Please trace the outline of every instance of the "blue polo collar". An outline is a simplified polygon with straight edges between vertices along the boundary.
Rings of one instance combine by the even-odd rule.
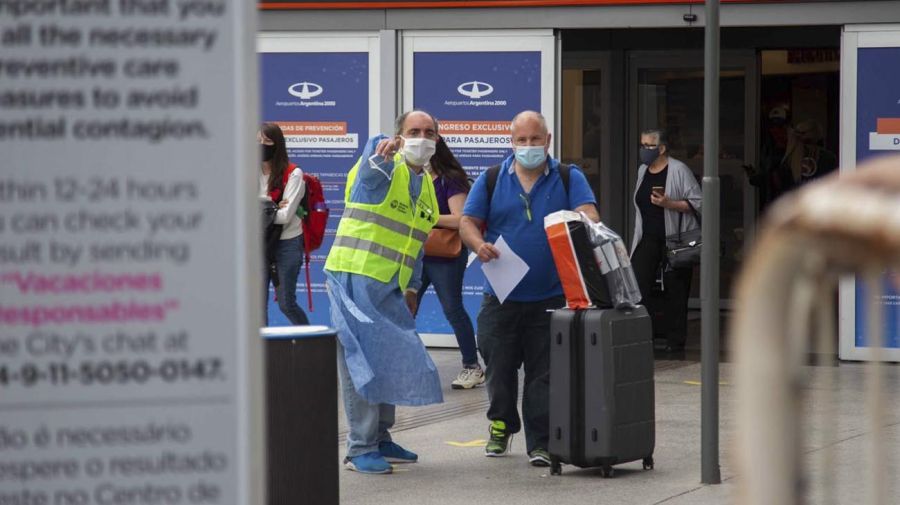
[[[550,173],[551,167],[555,169],[559,162],[553,158],[548,155],[547,160],[547,164],[544,171],[543,170],[543,175],[547,176]],[[508,174],[514,174],[514,163],[515,159],[513,154],[506,170]]]

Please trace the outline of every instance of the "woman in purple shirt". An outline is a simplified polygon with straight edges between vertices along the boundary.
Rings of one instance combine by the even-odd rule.
[[[444,314],[454,331],[462,357],[463,368],[451,385],[455,389],[469,389],[484,383],[484,374],[478,360],[473,324],[463,305],[462,298],[462,288],[463,276],[467,265],[468,251],[464,245],[456,259],[424,255],[422,278],[422,284],[418,292],[419,303],[429,284],[433,285],[443,310]],[[469,182],[466,173],[443,139],[439,137],[436,147],[436,151],[426,169],[432,177],[440,211],[440,215],[436,227],[441,228],[458,229],[461,215],[469,189]]]

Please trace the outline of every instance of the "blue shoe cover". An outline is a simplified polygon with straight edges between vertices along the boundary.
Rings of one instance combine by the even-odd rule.
[[[392,473],[392,467],[379,452],[375,451],[352,457],[345,458],[345,466],[347,469],[366,474],[388,474]]]
[[[379,452],[387,462],[394,463],[413,463],[417,462],[418,458],[417,454],[407,450],[392,441],[387,441],[379,443]]]

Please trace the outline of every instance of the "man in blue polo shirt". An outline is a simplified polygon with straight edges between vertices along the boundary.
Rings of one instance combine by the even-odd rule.
[[[574,166],[568,168],[568,190],[563,183],[559,161],[547,156],[551,139],[544,116],[532,110],[518,113],[511,123],[511,137],[514,153],[503,161],[490,197],[487,171],[477,179],[468,196],[460,223],[460,234],[467,246],[485,263],[497,259],[500,255],[493,243],[502,236],[511,249],[529,265],[529,271],[502,304],[486,283],[484,299],[477,319],[478,343],[485,363],[490,406],[488,412],[490,439],[485,448],[486,457],[504,456],[509,452],[512,435],[520,430],[521,424],[517,409],[519,367],[524,364],[525,375],[522,408],[529,462],[535,466],[548,466],[550,462],[547,451],[549,436],[549,396],[550,310],[564,307],[565,300],[543,225],[543,217],[559,210],[582,211],[595,221],[599,220],[592,191],[583,173]]]

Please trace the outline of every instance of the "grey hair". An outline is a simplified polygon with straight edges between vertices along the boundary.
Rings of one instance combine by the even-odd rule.
[[[434,124],[435,129],[435,133],[439,133],[439,124],[437,119],[431,114],[423,110],[419,109],[412,109],[402,114],[396,118],[395,123],[395,134],[400,136],[403,132],[403,127],[407,118],[411,114],[416,112],[420,112],[429,116],[432,120]]]
[[[668,137],[667,133],[664,129],[658,128],[653,128],[641,131],[641,136],[648,135],[656,136],[658,145],[664,145],[668,148]]]
[[[527,110],[519,113],[513,118],[510,124],[510,131],[512,131],[514,125],[521,117],[528,116],[532,116],[539,121],[540,125],[545,133],[548,133],[549,131],[545,117],[540,113],[535,111]]]

